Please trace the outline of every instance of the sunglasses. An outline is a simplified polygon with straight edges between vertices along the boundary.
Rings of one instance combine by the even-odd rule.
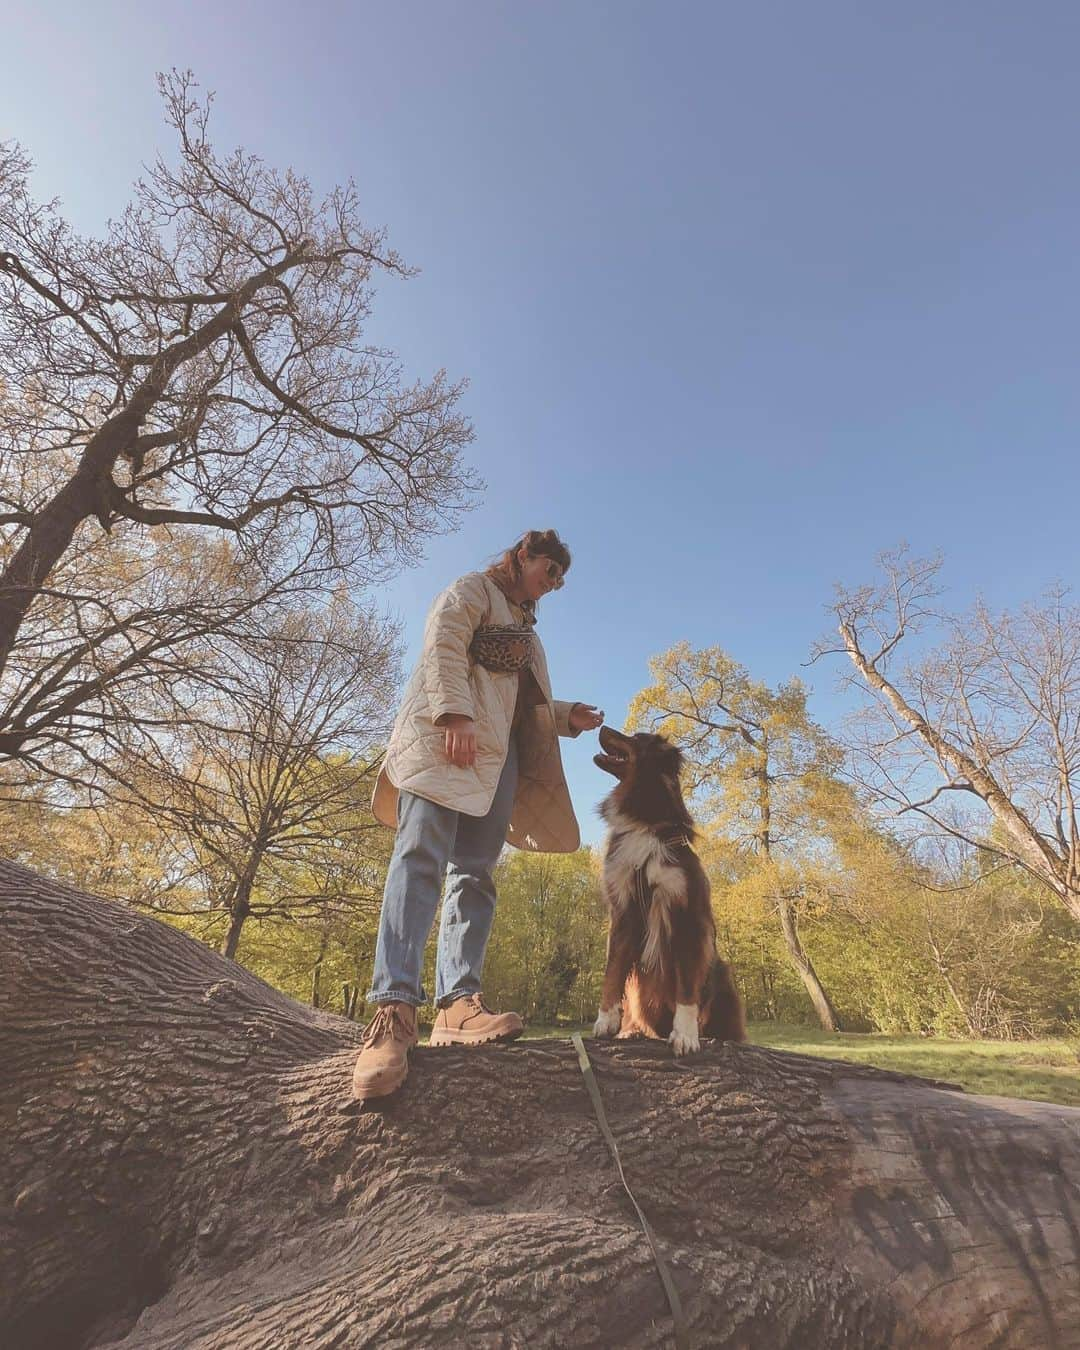
[[[545,560],[545,574],[552,589],[561,589],[564,583],[564,576],[562,566],[553,560]]]

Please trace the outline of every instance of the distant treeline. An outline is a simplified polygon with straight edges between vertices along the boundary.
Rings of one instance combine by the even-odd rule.
[[[698,846],[711,877],[720,950],[733,964],[751,1019],[809,1023],[818,1020],[805,983],[791,960],[777,912],[780,887],[797,910],[800,941],[843,1029],[982,1037],[1021,1037],[1075,1033],[1080,1027],[1080,950],[1070,917],[1028,875],[982,851],[971,855],[965,874],[934,879],[888,835],[876,830],[852,830],[828,857],[782,867],[744,849],[714,826],[706,829]],[[485,970],[485,990],[494,1005],[519,1010],[532,1024],[590,1021],[595,1014],[605,956],[606,914],[600,891],[600,852],[585,848],[568,855],[532,855],[509,849],[498,868],[499,905]],[[254,886],[235,958],[295,998],[362,1020],[371,971],[389,832],[373,828],[339,849],[338,872],[354,889],[327,887],[325,874],[270,874],[270,887]],[[177,843],[148,816],[9,808],[5,811],[4,854],[94,892],[134,900],[199,939],[219,947],[232,922],[227,904],[214,906],[203,881],[176,865]],[[425,987],[433,988],[434,934],[428,952]],[[289,907],[288,891],[304,896],[302,906]],[[367,868],[367,887],[355,883]]]

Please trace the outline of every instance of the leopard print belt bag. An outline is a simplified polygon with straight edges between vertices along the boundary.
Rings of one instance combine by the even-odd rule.
[[[530,667],[534,649],[534,640],[531,627],[527,625],[485,625],[476,629],[469,648],[469,655],[488,670],[497,673],[514,673]]]

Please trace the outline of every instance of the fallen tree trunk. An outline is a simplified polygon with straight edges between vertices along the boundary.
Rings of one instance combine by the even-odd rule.
[[[360,1109],[349,1094],[359,1029],[347,1021],[293,1002],[204,946],[122,904],[96,899],[0,862],[0,1344],[13,1350],[62,1350],[114,1344],[158,1350],[375,1346],[658,1346],[671,1344],[672,1321],[650,1254],[597,1127],[573,1049],[565,1040],[414,1053],[407,1086],[381,1107]],[[872,1069],[717,1043],[677,1063],[663,1044],[587,1043],[630,1183],[670,1264],[695,1347],[1080,1346],[1080,1110],[966,1095]]]

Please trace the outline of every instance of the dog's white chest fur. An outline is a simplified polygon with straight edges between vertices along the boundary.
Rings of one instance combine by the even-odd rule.
[[[682,868],[673,863],[671,855],[664,843],[645,827],[612,812],[608,819],[610,834],[604,858],[604,878],[610,889],[613,900],[621,909],[633,895],[635,873],[643,867],[649,887],[680,896],[685,894],[685,875]]]
[[[613,907],[620,912],[632,902],[636,903],[637,875],[641,868],[651,897],[646,923],[646,939],[641,959],[646,969],[656,964],[671,933],[671,906],[686,903],[686,877],[683,869],[674,863],[664,843],[646,828],[612,811],[607,817],[611,832],[604,859],[604,878]]]

